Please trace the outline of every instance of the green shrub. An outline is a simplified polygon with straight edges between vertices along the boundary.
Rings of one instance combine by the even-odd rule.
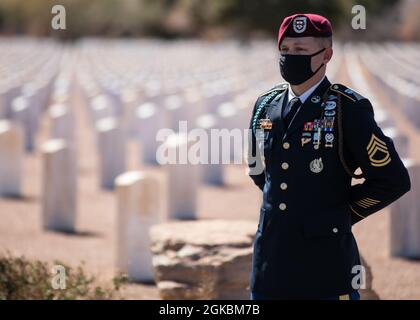
[[[31,261],[23,257],[12,257],[9,253],[0,257],[0,300],[71,300],[78,299],[95,300],[114,299],[119,298],[119,291],[121,284],[126,281],[126,277],[122,275],[114,278],[111,286],[103,287],[99,286],[94,276],[88,276],[83,269],[83,265],[76,268],[72,268],[58,261],[53,264],[64,267],[65,275],[65,289],[54,289],[53,280],[56,275],[53,271],[53,265],[39,261]]]

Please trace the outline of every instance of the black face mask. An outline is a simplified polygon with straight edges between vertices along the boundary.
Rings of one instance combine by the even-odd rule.
[[[313,54],[309,55],[291,55],[289,54],[281,55],[279,63],[282,77],[288,82],[293,85],[298,85],[306,81],[319,71],[324,64],[323,62],[313,73],[311,66],[311,61],[312,57],[317,55],[326,50],[325,48]]]

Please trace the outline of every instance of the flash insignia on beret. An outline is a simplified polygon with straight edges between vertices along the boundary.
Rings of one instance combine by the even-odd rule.
[[[307,17],[296,17],[293,21],[293,29],[295,32],[300,34],[301,33],[305,32],[307,25]]]

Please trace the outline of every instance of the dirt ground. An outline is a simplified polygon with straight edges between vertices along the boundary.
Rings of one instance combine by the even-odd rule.
[[[46,261],[60,260],[68,264],[76,266],[85,261],[86,270],[98,276],[101,281],[109,281],[116,273],[115,264],[116,250],[115,245],[117,204],[114,192],[100,190],[99,183],[95,136],[82,106],[77,104],[73,106],[77,121],[77,141],[79,165],[78,190],[78,218],[77,225],[79,232],[73,235],[43,231],[41,227],[41,213],[42,161],[39,148],[32,154],[25,156],[24,173],[23,199],[0,199],[0,251],[9,251],[14,255],[21,255]],[[420,262],[394,258],[389,256],[389,212],[385,209],[355,226],[354,230],[360,250],[372,269],[374,278],[372,287],[379,295],[381,299],[420,299]],[[245,174],[245,166],[227,166],[226,171],[227,186],[223,187],[211,187],[202,185],[199,190],[198,218],[248,219],[257,222],[258,209],[261,196],[259,191]],[[155,285],[130,284],[122,291],[125,299],[159,299]],[[417,142],[420,134],[399,111],[384,101],[384,106],[396,120],[399,128]],[[128,146],[129,160],[128,170],[144,169],[139,163],[139,151],[135,142],[130,142]],[[37,138],[37,147],[47,140],[49,127],[48,117],[43,116],[41,130]],[[164,168],[149,167],[146,169],[154,171],[164,180]],[[348,79],[343,72],[340,82],[347,83]],[[162,203],[161,212],[165,212],[165,203]],[[161,194],[165,200],[165,191],[162,187]]]

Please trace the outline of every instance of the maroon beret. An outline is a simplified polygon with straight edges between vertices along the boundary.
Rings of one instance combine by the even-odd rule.
[[[278,46],[280,46],[283,37],[327,37],[332,36],[332,29],[331,24],[328,19],[322,16],[315,14],[297,14],[286,17],[279,28],[278,39]]]

